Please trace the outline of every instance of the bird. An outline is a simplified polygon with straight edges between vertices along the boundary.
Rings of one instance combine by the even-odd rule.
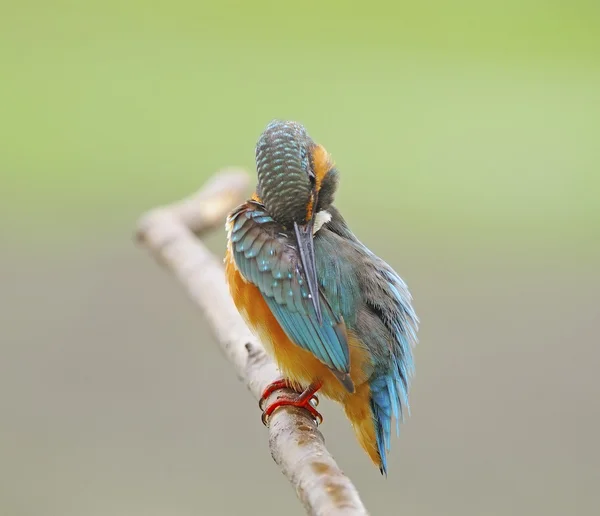
[[[358,442],[383,475],[387,476],[387,457],[390,447],[393,420],[398,435],[401,421],[409,410],[408,392],[415,369],[412,349],[415,345],[420,322],[413,307],[411,294],[406,284],[390,265],[372,252],[358,240],[333,203],[341,174],[330,154],[311,138],[303,125],[295,121],[273,120],[264,129],[255,147],[257,186],[251,198],[231,211],[226,218],[227,248],[224,261],[227,283],[236,308],[276,363],[283,377],[265,388],[260,401],[263,423],[267,425],[273,412],[283,406],[301,407],[309,411],[319,425],[324,420],[316,408],[318,401],[317,392],[341,404],[354,429]],[[282,394],[266,408],[264,404],[271,394],[283,388],[292,389],[293,394]]]

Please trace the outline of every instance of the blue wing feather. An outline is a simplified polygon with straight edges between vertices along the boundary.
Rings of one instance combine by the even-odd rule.
[[[411,304],[411,296],[405,283],[386,263],[378,259],[379,263],[378,271],[380,272],[381,285],[390,303],[385,310],[379,307],[383,316],[382,320],[390,330],[395,344],[392,348],[391,362],[383,373],[375,376],[370,382],[371,392],[371,407],[376,424],[376,432],[378,449],[381,459],[381,467],[382,473],[387,473],[387,453],[390,449],[392,416],[396,421],[396,435],[400,433],[400,422],[403,418],[403,408],[410,412],[408,400],[408,391],[411,378],[414,374],[414,364],[412,352],[412,346],[417,342],[416,333],[419,321]]]
[[[321,284],[320,292],[323,323],[319,326],[307,286],[302,276],[302,269],[294,239],[286,235],[259,203],[248,202],[230,215],[228,221],[234,261],[239,271],[246,280],[257,286],[275,317],[290,339],[299,346],[309,351],[330,368],[340,373],[349,373],[349,352],[346,332],[343,328],[344,321],[339,309],[337,283],[330,278]]]

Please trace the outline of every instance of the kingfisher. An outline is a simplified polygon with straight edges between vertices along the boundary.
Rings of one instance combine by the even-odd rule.
[[[237,309],[278,365],[283,377],[267,386],[261,397],[262,421],[267,425],[272,412],[283,406],[302,407],[310,412],[319,425],[323,418],[316,408],[318,391],[342,405],[360,444],[381,473],[387,476],[387,455],[389,451],[393,420],[398,434],[403,415],[408,409],[408,391],[414,371],[412,348],[416,343],[419,320],[412,306],[412,298],[406,284],[390,266],[359,241],[333,203],[339,180],[339,172],[332,158],[322,145],[315,143],[301,124],[293,121],[273,120],[259,137],[255,150],[258,180],[256,190],[250,199],[232,211],[227,218],[226,278]],[[292,389],[293,395],[282,394],[266,408],[265,401],[273,392],[285,388]]]

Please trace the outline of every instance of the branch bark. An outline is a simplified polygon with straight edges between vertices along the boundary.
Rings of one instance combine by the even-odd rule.
[[[216,338],[240,379],[248,388],[256,400],[260,399],[263,389],[279,376],[277,368],[236,310],[225,281],[221,258],[216,258],[198,238],[210,230],[223,225],[228,212],[245,200],[249,182],[249,176],[242,170],[228,169],[217,174],[194,195],[170,205],[154,209],[142,216],[138,224],[136,236],[139,242],[150,250],[158,262],[167,267],[185,288],[189,296],[204,313]],[[363,516],[368,514],[355,487],[339,467],[325,446],[323,437],[309,413],[303,409],[285,407],[274,412],[269,421],[269,444],[272,457],[295,489],[308,514],[318,516]]]

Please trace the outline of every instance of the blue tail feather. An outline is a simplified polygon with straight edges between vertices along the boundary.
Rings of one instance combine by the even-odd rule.
[[[408,394],[408,378],[403,375],[400,363],[396,361],[394,371],[390,374],[377,377],[370,381],[371,395],[371,407],[374,423],[378,450],[381,460],[380,469],[383,474],[387,475],[387,454],[390,450],[391,438],[391,422],[393,417],[396,422],[396,435],[400,434],[400,424],[403,419],[404,409],[409,413]]]

